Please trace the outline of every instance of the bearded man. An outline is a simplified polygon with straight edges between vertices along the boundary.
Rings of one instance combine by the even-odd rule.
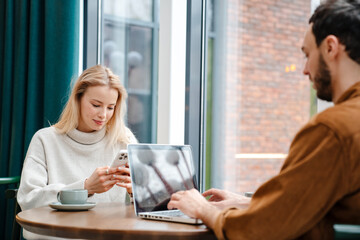
[[[189,216],[201,219],[216,235],[220,239],[317,239],[334,239],[333,225],[337,223],[360,224],[360,0],[327,0],[319,6],[309,20],[309,28],[305,35],[302,48],[307,60],[303,72],[310,79],[320,99],[332,101],[335,105],[313,117],[296,135],[290,147],[288,155],[279,174],[265,183],[257,190],[246,208],[241,210],[245,197],[230,192],[212,188],[201,195],[196,189],[174,193],[168,205],[169,209],[177,208]],[[208,202],[204,197],[211,196]]]

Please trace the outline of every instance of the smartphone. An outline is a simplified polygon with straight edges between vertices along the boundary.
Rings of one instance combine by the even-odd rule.
[[[117,153],[116,157],[113,161],[111,165],[111,168],[116,167],[125,167],[126,163],[127,165],[128,159],[128,154],[127,150],[120,150],[118,154]]]

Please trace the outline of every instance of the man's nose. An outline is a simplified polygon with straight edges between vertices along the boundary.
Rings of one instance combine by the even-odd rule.
[[[308,61],[306,61],[308,60],[304,61],[303,66],[303,74],[305,75],[309,75],[308,65]]]

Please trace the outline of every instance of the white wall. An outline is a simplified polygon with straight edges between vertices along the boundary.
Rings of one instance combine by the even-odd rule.
[[[186,52],[186,1],[172,0],[160,0],[160,21],[159,44],[159,69],[158,92],[158,112],[157,135],[157,143],[168,144],[184,144],[185,106],[185,60]]]

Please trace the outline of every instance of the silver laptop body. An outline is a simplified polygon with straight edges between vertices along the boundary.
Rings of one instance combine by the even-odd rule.
[[[134,204],[135,214],[141,218],[193,224],[203,224],[200,219],[191,218],[178,210],[168,210],[167,206],[172,194],[180,190],[188,190],[193,188],[197,188],[196,179],[192,154],[191,146],[187,145],[174,145],[152,144],[128,144],[128,156],[130,168],[133,191]]]

